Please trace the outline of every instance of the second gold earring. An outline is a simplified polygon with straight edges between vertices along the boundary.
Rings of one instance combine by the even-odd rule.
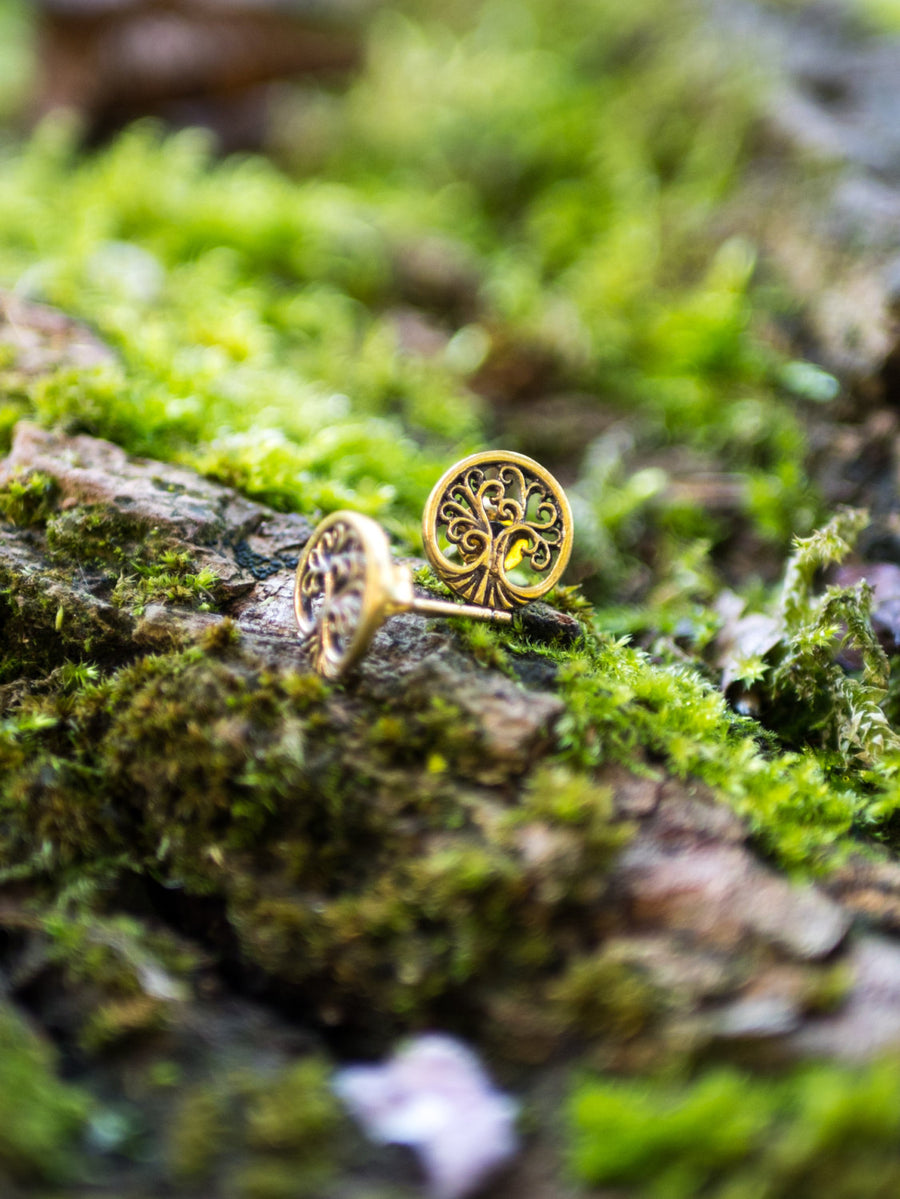
[[[507,451],[488,451],[472,455],[451,467],[436,484],[425,506],[423,518],[423,540],[428,559],[439,580],[470,603],[506,611],[523,606],[545,595],[560,579],[570,558],[573,541],[573,521],[569,502],[559,483],[543,466],[527,456]]]
[[[387,537],[381,526],[366,516],[343,510],[324,519],[314,531],[298,564],[294,596],[295,615],[304,647],[314,669],[327,678],[337,679],[362,656],[379,626],[390,616],[411,609],[428,615],[457,616],[511,623],[510,612],[495,612],[479,606],[416,597],[410,568],[393,561]]]

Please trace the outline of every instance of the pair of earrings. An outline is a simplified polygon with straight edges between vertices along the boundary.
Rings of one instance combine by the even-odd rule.
[[[467,603],[417,598],[410,567],[393,562],[386,534],[374,520],[345,510],[328,515],[315,529],[297,566],[294,606],[302,643],[314,669],[327,678],[336,679],[363,655],[377,629],[388,616],[407,611],[511,623],[513,610],[543,596],[560,578],[568,562],[574,538],[570,504],[556,479],[533,459],[513,452],[489,451],[470,456],[451,467],[433,487],[423,514],[423,538],[427,558],[438,578]]]

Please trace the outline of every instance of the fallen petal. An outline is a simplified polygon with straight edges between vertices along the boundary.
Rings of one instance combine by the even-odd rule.
[[[414,1038],[382,1066],[351,1066],[335,1074],[334,1090],[373,1141],[410,1145],[419,1155],[435,1199],[462,1199],[482,1184],[487,1177],[516,1153],[518,1143],[514,1127],[517,1103],[494,1089],[476,1056],[461,1043],[446,1035],[430,1034]]]

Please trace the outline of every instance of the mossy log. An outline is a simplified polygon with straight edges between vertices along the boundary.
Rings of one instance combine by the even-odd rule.
[[[858,926],[858,912],[892,932],[900,919],[900,868],[849,863],[823,886],[793,884],[758,858],[742,821],[701,784],[668,777],[643,754],[584,776],[552,760],[565,710],[552,658],[524,644],[502,667],[479,660],[462,631],[410,614],[388,620],[360,667],[341,686],[328,686],[307,671],[292,625],[293,567],[312,526],[303,516],[276,513],[182,467],[131,458],[111,443],[20,424],[1,474],[6,520],[0,528],[5,717],[18,729],[3,746],[2,909],[12,990],[79,1060],[83,1086],[123,1095],[139,1076],[137,1116],[154,1150],[132,1174],[106,1163],[96,1169],[138,1187],[202,1183],[210,1195],[238,1169],[243,1195],[262,1194],[260,1176],[296,1180],[309,1129],[290,1134],[272,1163],[253,1139],[255,1095],[289,1073],[296,1051],[379,1050],[401,1033],[430,1025],[451,1029],[471,1039],[513,1085],[541,1094],[550,1062],[636,1068],[705,1057],[787,1063],[810,1055],[865,1060],[900,1040],[900,946]],[[360,1146],[346,1131],[309,1173],[313,1194],[320,1169],[356,1176]],[[540,1135],[503,1193],[535,1196],[548,1149]],[[360,1175],[397,1181],[406,1167],[388,1153]],[[244,1040],[245,1074],[225,1080],[226,1065]],[[218,1105],[231,1105],[237,1140],[229,1144]],[[160,1104],[168,1085],[179,1102]]]
[[[900,867],[864,838],[874,830],[890,844],[895,819],[877,778],[791,754],[731,714],[693,664],[634,657],[610,637],[603,666],[522,634],[394,616],[354,675],[332,687],[307,671],[291,615],[292,570],[316,518],[317,493],[289,492],[301,515],[274,511],[182,466],[130,457],[118,446],[85,435],[84,394],[76,388],[53,410],[16,402],[7,411],[69,422],[66,431],[20,423],[0,476],[0,1043],[0,1192],[7,1194],[353,1199],[422,1195],[420,1175],[404,1152],[366,1145],[338,1109],[327,1083],[337,1061],[382,1053],[405,1032],[437,1027],[465,1037],[525,1106],[523,1157],[489,1192],[497,1199],[548,1199],[576,1193],[563,1144],[577,1129],[580,1177],[635,1193],[882,1196],[900,1187],[900,1070],[887,1057],[900,1043]],[[771,222],[762,239],[808,302],[807,319],[823,362],[859,385],[852,398],[891,399],[896,351],[887,261],[893,234],[862,252],[853,234],[879,200],[869,188],[843,250],[834,249],[834,208],[815,179],[809,205],[771,202],[781,174],[763,180]],[[516,440],[568,456],[615,420],[594,393],[554,398],[560,358],[494,331],[495,347],[474,378]],[[895,415],[882,405],[858,435],[844,412],[808,415],[828,498],[871,504],[875,473],[892,508]],[[0,349],[15,362],[9,390],[63,368],[116,363],[102,339],[58,312],[3,296]],[[467,258],[431,266],[425,243],[396,256],[396,294],[464,322],[482,318]],[[742,514],[747,459],[695,459],[679,444],[668,458],[670,499]],[[803,483],[787,485],[772,465],[802,452],[773,406],[743,406],[751,426],[782,430],[777,457],[752,461],[787,532],[810,531],[797,517]],[[834,91],[839,54],[814,105],[839,126],[867,70]],[[721,379],[688,415],[680,387],[671,403],[679,440],[720,404]],[[297,211],[292,191],[270,219],[278,264],[299,239],[278,213]],[[139,390],[119,399],[129,446],[144,415]],[[667,368],[687,326],[652,322]],[[560,1116],[582,1066],[597,1073],[581,1090],[585,1108]],[[739,304],[708,331],[709,345],[745,323]],[[408,337],[440,337],[420,314],[397,313]],[[173,259],[193,261],[208,234],[203,219]],[[216,282],[205,318],[219,332],[225,285]],[[686,356],[681,369],[702,399],[702,360]],[[741,276],[741,254],[727,252],[719,266]],[[229,176],[210,176],[212,211]],[[318,280],[332,250],[302,268]],[[577,711],[575,700],[600,694],[603,704]],[[875,455],[877,472],[847,467]]]

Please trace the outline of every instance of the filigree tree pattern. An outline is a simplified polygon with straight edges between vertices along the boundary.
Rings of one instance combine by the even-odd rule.
[[[446,585],[472,603],[507,610],[523,605],[545,594],[563,573],[571,550],[572,522],[568,501],[555,479],[541,466],[526,456],[509,453],[478,454],[459,464],[439,481],[426,506],[424,529],[426,551],[434,571]],[[533,579],[526,583],[511,576],[518,567]],[[448,544],[444,551],[440,544],[442,539]]]
[[[304,556],[304,568],[299,575],[295,604],[301,640],[313,668],[327,677],[334,677],[343,666],[361,622],[367,581],[367,565],[365,548],[358,532],[348,522],[340,521],[323,529],[309,546]]]

